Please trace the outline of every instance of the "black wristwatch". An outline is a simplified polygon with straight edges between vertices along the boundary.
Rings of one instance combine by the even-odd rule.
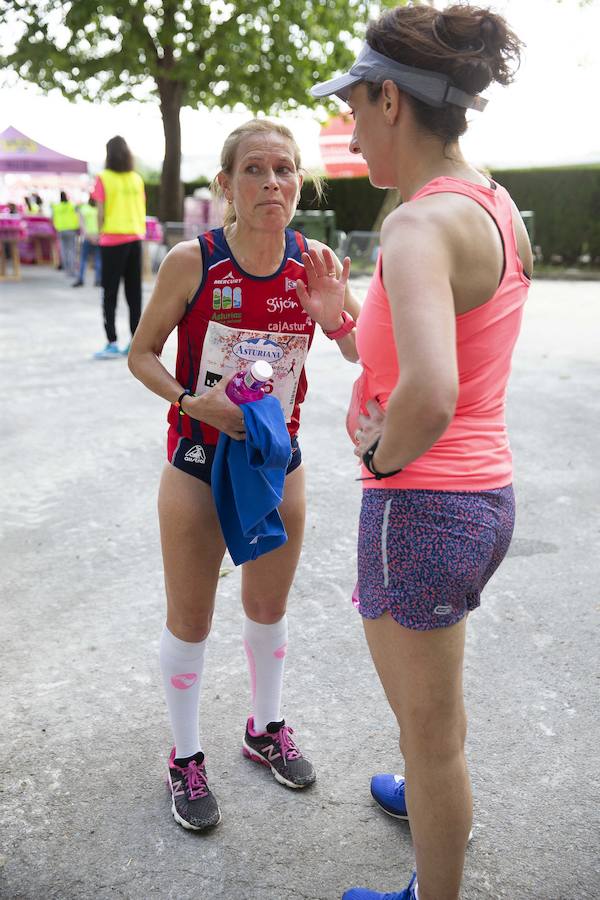
[[[179,411],[179,415],[181,416],[188,415],[183,409],[181,404],[184,397],[188,396],[191,397],[197,396],[189,389],[185,389],[178,398],[173,405],[177,407]]]
[[[379,444],[380,439],[378,438],[362,456],[363,463],[369,472],[374,476],[375,480],[379,480],[390,477],[404,470],[401,468],[385,473],[380,472],[374,467],[373,458]]]

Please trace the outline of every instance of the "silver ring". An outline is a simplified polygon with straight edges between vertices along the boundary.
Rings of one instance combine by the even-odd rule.
[[[334,270],[333,272],[329,272],[326,274],[330,277],[334,277],[336,274],[336,272]]]

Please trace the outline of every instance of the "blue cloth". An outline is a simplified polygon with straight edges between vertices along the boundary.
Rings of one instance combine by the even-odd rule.
[[[241,405],[245,422],[246,440],[237,442],[221,432],[219,436],[212,469],[211,486],[225,542],[235,565],[241,564],[279,547],[288,540],[278,509],[282,499],[286,469],[291,457],[290,439],[282,409],[278,400],[266,395],[262,400]]]

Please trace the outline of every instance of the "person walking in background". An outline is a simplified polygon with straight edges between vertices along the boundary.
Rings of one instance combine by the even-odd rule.
[[[205,653],[225,545],[211,490],[211,470],[220,431],[237,441],[245,439],[243,411],[229,400],[224,390],[234,373],[262,353],[274,363],[273,392],[284,408],[292,447],[280,512],[288,536],[285,545],[242,565],[243,642],[248,658],[252,706],[242,743],[244,755],[270,768],[277,781],[296,790],[315,782],[314,768],[301,752],[280,710],[288,632],[286,607],[301,550],[305,519],[305,481],[297,435],[307,382],[304,364],[314,333],[314,323],[298,303],[295,284],[306,277],[302,256],[308,248],[314,257],[309,277],[327,301],[339,297],[339,310],[320,321],[343,353],[359,309],[347,285],[349,259],[342,266],[327,247],[287,227],[295,212],[302,183],[299,149],[290,131],[277,123],[254,119],[229,134],[222,151],[218,187],[227,204],[224,226],[175,245],[161,265],[154,290],[132,343],[128,363],[133,375],[170,404],[166,464],[162,477],[158,503],[167,600],[167,620],[160,639],[160,663],[175,743],[168,764],[174,819],[185,828],[199,831],[218,824],[221,813],[208,783],[198,719]],[[179,334],[175,378],[166,370],[160,357],[166,340],[176,327]],[[274,295],[287,302],[272,304]],[[210,727],[215,734],[219,718]]]
[[[58,234],[60,247],[61,266],[68,276],[74,277],[76,273],[76,243],[79,227],[79,219],[73,203],[69,200],[66,192],[60,191],[60,203],[54,203],[51,208],[53,225]],[[33,212],[30,200],[28,206],[30,211]]]
[[[81,242],[80,247],[80,260],[78,277],[72,287],[78,287],[84,284],[87,261],[90,250],[94,255],[95,286],[101,286],[101,253],[99,245],[98,211],[95,199],[91,195],[87,203],[80,204],[77,210],[79,215]]]
[[[123,137],[116,136],[107,141],[105,169],[97,177],[92,196],[98,204],[98,220],[100,236],[104,324],[107,342],[103,349],[94,354],[95,359],[115,359],[128,353],[129,342],[121,352],[118,346],[115,322],[118,292],[121,279],[124,283],[125,297],[128,305],[130,330],[132,337],[140,320],[142,304],[142,244],[145,234],[146,205],[144,184],[140,175],[134,171],[132,153]]]
[[[374,186],[399,189],[403,204],[386,218],[381,233],[381,253],[357,326],[356,351],[364,369],[354,391],[362,412],[350,429],[363,465],[363,493],[358,542],[358,584],[353,598],[361,614],[371,655],[400,730],[400,746],[405,764],[405,799],[416,856],[416,870],[408,887],[393,894],[355,887],[343,894],[344,900],[458,900],[472,813],[471,791],[464,752],[466,729],[462,676],[467,614],[479,606],[481,591],[506,554],[515,524],[512,461],[505,420],[506,387],[532,271],[532,255],[526,229],[507,191],[467,163],[458,142],[466,127],[466,109],[482,109],[486,102],[478,94],[492,82],[509,83],[522,46],[502,17],[471,5],[456,5],[439,12],[427,4],[388,10],[368,26],[366,43],[349,73],[312,89],[316,98],[335,93],[349,104],[356,124],[349,149],[364,156]],[[319,323],[324,303],[299,285],[299,295],[308,313]]]

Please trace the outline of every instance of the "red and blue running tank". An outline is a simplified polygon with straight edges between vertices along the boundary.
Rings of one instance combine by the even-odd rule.
[[[225,374],[246,369],[257,359],[267,359],[274,369],[274,376],[269,388],[281,401],[291,437],[299,431],[300,406],[306,396],[307,384],[304,363],[314,335],[314,323],[304,310],[296,294],[296,280],[307,281],[301,255],[308,250],[306,239],[301,233],[288,228],[285,232],[285,249],[281,264],[273,275],[262,277],[249,274],[237,263],[226,240],[222,227],[199,235],[203,267],[202,281],[178,325],[178,344],[175,376],[182,386],[199,395],[213,387]],[[216,444],[219,433],[215,428],[185,415],[180,415],[177,407],[171,406],[168,415],[169,426],[179,435],[206,444]]]

